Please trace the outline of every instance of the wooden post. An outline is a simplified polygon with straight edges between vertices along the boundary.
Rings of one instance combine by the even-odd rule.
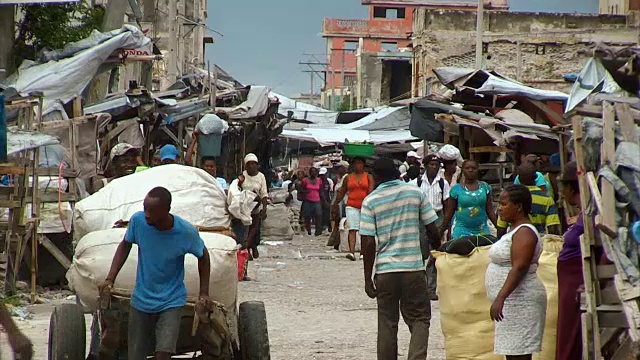
[[[597,314],[596,292],[600,290],[594,286],[595,273],[596,266],[595,255],[591,253],[592,248],[595,244],[594,230],[592,222],[587,218],[584,222],[584,235],[580,236],[583,262],[583,274],[585,290],[585,294],[587,299],[587,313],[583,315],[583,336],[583,359],[595,360],[600,358],[600,348],[599,325]],[[578,116],[572,118],[574,137],[574,146],[576,159],[578,170],[578,176],[582,209],[587,207],[590,198],[584,165],[584,157],[582,147],[583,130],[582,123],[582,117]]]

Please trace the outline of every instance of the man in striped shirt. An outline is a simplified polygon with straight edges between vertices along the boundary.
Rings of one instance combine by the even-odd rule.
[[[392,360],[398,357],[397,334],[400,311],[411,332],[408,360],[426,359],[431,315],[430,303],[427,292],[427,284],[421,244],[419,234],[420,222],[426,225],[432,248],[439,247],[438,228],[434,225],[438,218],[423,192],[415,186],[407,184],[398,179],[399,173],[391,159],[378,159],[374,165],[374,177],[378,186],[373,192],[366,197],[362,205],[360,231],[364,253],[365,291],[370,298],[377,298],[378,310],[378,332],[377,351],[379,360]]]
[[[537,229],[541,233],[545,233],[559,235],[561,232],[559,216],[553,199],[542,189],[536,183],[537,174],[535,166],[529,162],[525,162],[518,167],[518,176],[521,184],[527,186],[532,196],[532,208],[529,217],[531,222]],[[507,232],[509,224],[498,217],[497,228],[498,239]]]

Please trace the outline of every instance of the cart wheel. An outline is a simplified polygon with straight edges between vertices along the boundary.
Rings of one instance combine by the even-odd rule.
[[[55,306],[50,319],[49,335],[48,356],[48,360],[84,360],[86,349],[86,333],[84,313],[81,307],[75,304],[63,304]]]
[[[243,360],[270,360],[270,352],[266,314],[264,303],[257,301],[248,301],[240,304],[239,308],[238,323],[239,331],[240,349]]]

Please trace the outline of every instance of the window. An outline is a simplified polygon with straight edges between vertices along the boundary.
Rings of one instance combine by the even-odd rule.
[[[357,50],[359,45],[359,42],[357,41],[344,41],[343,48],[346,50]]]
[[[381,45],[382,51],[387,52],[394,52],[398,50],[398,43],[396,42],[382,42]]]
[[[386,18],[386,8],[380,7],[374,7],[374,18]]]
[[[374,18],[400,19],[406,19],[406,8],[392,8],[378,7],[374,7]]]

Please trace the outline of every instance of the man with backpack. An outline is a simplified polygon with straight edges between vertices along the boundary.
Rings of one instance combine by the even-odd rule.
[[[439,173],[441,166],[441,160],[437,155],[432,154],[425,157],[423,163],[426,171],[422,176],[410,182],[420,188],[428,200],[432,205],[433,210],[437,213],[438,217],[436,224],[439,227],[444,215],[444,205],[449,196],[450,185],[444,178],[440,177]],[[429,294],[431,300],[438,300],[436,293],[436,288],[437,276],[434,261],[428,261],[426,270]],[[423,230],[420,234],[423,246],[423,255],[426,261],[430,256],[430,249],[426,245],[426,234]]]

